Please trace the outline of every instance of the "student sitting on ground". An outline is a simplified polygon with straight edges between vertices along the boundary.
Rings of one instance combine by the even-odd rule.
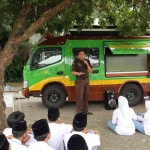
[[[137,120],[137,117],[133,109],[131,108],[129,108],[128,101],[125,97],[121,96],[119,96],[118,101],[118,108],[113,112],[112,121],[110,119],[107,124],[112,130],[113,131],[118,134],[121,135],[133,135],[135,132],[135,127],[132,119]]]
[[[89,150],[95,150],[98,148],[96,147],[100,145],[100,137],[99,132],[95,130],[96,131],[91,130],[93,131],[88,132],[86,128],[87,124],[87,114],[80,112],[82,113],[77,113],[74,118],[73,121],[73,132],[71,133],[65,134],[64,137],[64,141],[66,150],[68,150],[67,144],[68,146],[68,141],[72,135],[77,134],[82,136],[85,140],[87,144]]]
[[[51,133],[51,137],[49,141],[48,140],[48,144],[56,150],[62,150],[64,149],[63,142],[63,138],[66,133],[70,133],[71,132],[73,128],[72,125],[61,123],[60,122],[60,114],[59,109],[55,107],[52,107],[48,109],[48,114],[49,126]]]
[[[71,136],[69,140],[67,145],[68,149],[69,150],[88,150],[87,144],[86,143],[84,139],[81,135],[75,134]]]
[[[24,140],[27,141],[25,140],[27,137],[27,128],[26,121],[15,121],[12,126],[12,128],[13,138],[9,140],[9,141],[11,145],[12,150],[27,150],[27,146],[26,148]]]
[[[9,127],[4,130],[3,133],[3,135],[4,133],[6,137],[10,135],[12,135],[12,125],[14,122],[15,121],[24,121],[25,115],[24,113],[19,111],[16,111],[12,113],[8,116],[7,121],[7,123]]]
[[[11,150],[11,147],[5,135],[4,134],[0,134],[0,150]]]
[[[133,120],[133,121],[135,125],[136,130],[137,130],[142,133],[148,135],[150,135],[150,101],[148,100],[145,101],[145,106],[147,110],[146,113],[138,113],[137,116],[137,120]]]
[[[30,150],[54,150],[54,149],[50,147],[47,143],[48,143],[48,139],[49,140],[51,135],[50,134],[50,130],[46,119],[42,119],[37,121],[32,125],[33,134],[34,132],[34,137],[37,141],[38,142],[34,142],[30,144],[29,149]]]
[[[10,128],[6,128],[3,132],[7,138],[14,138],[10,135],[12,135],[12,126],[15,121],[24,121],[25,117],[25,114],[24,113],[19,111],[16,111],[12,113],[8,116],[7,121],[7,123],[9,127]],[[26,146],[29,146],[30,144],[31,143],[35,141],[37,141],[32,137],[34,136],[28,133],[26,138],[27,142],[26,140]]]

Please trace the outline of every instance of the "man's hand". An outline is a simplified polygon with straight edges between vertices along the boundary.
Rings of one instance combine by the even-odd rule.
[[[11,135],[7,136],[8,139],[12,139],[13,137],[13,135]]]
[[[82,72],[78,72],[78,76],[83,75],[81,74],[86,74]]]
[[[89,65],[87,61],[85,59],[84,62],[87,66]]]
[[[100,135],[99,131],[95,130],[94,129],[95,133],[96,134]]]
[[[25,145],[25,144],[30,138],[30,137],[27,133],[26,135],[22,141],[22,144]]]

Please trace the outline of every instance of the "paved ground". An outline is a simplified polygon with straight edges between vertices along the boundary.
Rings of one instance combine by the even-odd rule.
[[[91,102],[93,103],[89,103],[89,110],[95,114],[91,116],[88,116],[88,126],[86,126],[90,129],[96,129],[100,131],[101,137],[101,144],[98,150],[146,150],[150,149],[150,136],[147,136],[137,132],[132,136],[120,136],[112,132],[106,125],[108,119],[111,119],[113,111],[109,109],[109,111],[104,109],[104,103],[102,102]],[[40,98],[35,98],[31,97],[28,101],[28,99],[22,99],[21,102],[21,110],[25,113],[28,124],[32,124],[33,123],[37,120],[41,118],[46,118],[47,113],[47,109],[42,103]],[[75,103],[66,103],[65,107],[64,107],[60,109],[61,117],[61,122],[68,123],[72,123],[73,116],[75,115]],[[145,112],[145,108],[144,103],[140,104],[140,105],[133,107],[136,113],[139,112]],[[12,112],[12,108],[7,108],[6,110],[6,114],[8,115]],[[15,103],[15,110],[18,110],[18,100],[16,100]]]

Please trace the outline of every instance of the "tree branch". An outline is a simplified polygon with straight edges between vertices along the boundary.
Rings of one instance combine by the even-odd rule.
[[[147,13],[150,14],[150,10],[146,4],[145,1],[143,1],[141,2]]]
[[[47,22],[47,21],[51,19],[60,12],[71,5],[73,2],[72,0],[65,0],[56,6],[50,9],[49,9],[43,13],[41,17],[36,21],[30,25],[30,26],[25,32],[22,37],[18,39],[18,42],[21,42],[26,40],[36,32],[40,27],[42,25]]]
[[[28,15],[31,11],[32,9],[32,5],[28,5],[30,4],[26,5],[22,8],[18,14],[12,30],[12,32],[10,36],[10,37],[13,36],[11,37],[16,38],[22,36],[24,34],[25,24],[27,20],[28,16]]]
[[[145,0],[137,0],[138,3],[141,3],[147,13],[150,15],[150,10],[146,4]]]

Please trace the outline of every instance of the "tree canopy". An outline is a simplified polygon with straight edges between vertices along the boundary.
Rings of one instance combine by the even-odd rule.
[[[150,14],[150,2],[147,0],[140,1],[142,0],[103,0],[69,0],[65,3],[68,5],[67,9],[59,8],[64,10],[58,10],[57,9],[58,13],[54,15],[55,11],[60,3],[65,2],[66,0],[62,1],[63,0],[50,0],[52,1],[46,0],[41,1],[39,0],[1,0],[0,5],[0,19],[1,17],[0,26],[0,36],[6,35],[5,36],[10,34],[17,20],[23,22],[24,27],[20,30],[18,34],[22,35],[25,31],[25,30],[29,31],[29,27],[34,23],[39,21],[37,20],[42,17],[43,13],[44,13],[53,8],[52,14],[49,14],[53,16],[49,21],[49,17],[45,18],[45,22],[39,26],[41,27],[35,28],[36,32],[41,33],[53,33],[55,32],[60,33],[65,30],[66,31],[74,25],[78,25],[80,29],[86,26],[90,27],[93,22],[94,18],[99,18],[99,24],[103,29],[108,25],[113,25],[117,26],[117,31],[118,29],[120,35],[128,36],[131,35],[142,35],[146,33],[149,28]],[[22,10],[23,14],[19,14]]]

